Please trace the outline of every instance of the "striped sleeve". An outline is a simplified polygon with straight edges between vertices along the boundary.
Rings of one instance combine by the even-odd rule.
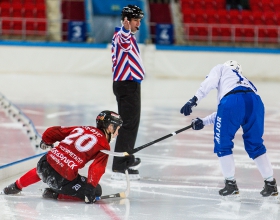
[[[113,79],[114,81],[118,81],[131,80],[141,82],[144,78],[145,71],[143,66],[139,48],[138,47],[135,36],[128,30],[123,27],[116,31],[113,37],[111,51],[112,55],[112,59],[113,67],[112,65]]]

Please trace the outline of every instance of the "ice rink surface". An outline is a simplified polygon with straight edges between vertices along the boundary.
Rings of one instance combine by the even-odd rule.
[[[236,168],[236,177],[240,193],[240,202],[232,199],[225,200],[218,195],[218,190],[224,186],[223,179],[217,157],[213,152],[213,126],[208,126],[200,131],[188,130],[160,142],[140,151],[135,155],[141,158],[142,162],[140,169],[141,181],[131,181],[130,194],[127,199],[106,199],[91,205],[75,201],[59,201],[42,199],[41,194],[46,185],[40,182],[24,189],[21,194],[12,196],[0,195],[0,220],[72,220],[76,219],[87,220],[93,219],[104,220],[143,220],[158,219],[162,220],[231,219],[257,220],[280,219],[279,206],[276,202],[262,198],[259,193],[263,186],[263,180],[254,163],[247,155],[243,147],[242,134],[240,129],[236,135],[234,153]],[[112,90],[112,78],[87,76],[59,75],[44,76],[20,74],[0,74],[0,92],[8,99],[18,106],[31,119],[41,134],[48,126],[61,125],[65,126],[76,125],[95,125],[95,117],[101,111],[107,109],[117,111],[117,106]],[[145,144],[186,126],[190,124],[192,118],[205,116],[216,110],[216,91],[212,91],[194,110],[191,116],[185,117],[179,113],[181,107],[192,97],[202,81],[192,81],[185,79],[172,80],[147,77],[142,84],[142,114],[136,146]],[[264,139],[274,171],[274,176],[280,183],[280,151],[279,147],[280,137],[280,98],[279,93],[280,83],[274,82],[263,82],[255,81],[255,85],[258,89],[266,108],[265,129]],[[1,138],[0,157],[1,165],[36,154],[18,124],[10,122],[0,109],[1,118],[0,123]],[[124,191],[126,187],[126,181],[114,181],[110,180],[112,157],[110,157],[106,172],[101,180],[104,195]],[[16,180],[18,176],[0,181],[0,189]],[[87,176],[87,166],[80,173]]]

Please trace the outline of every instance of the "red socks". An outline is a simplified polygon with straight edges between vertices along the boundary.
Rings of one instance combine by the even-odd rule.
[[[37,174],[36,168],[33,168],[33,169],[29,171],[18,179],[16,182],[16,186],[21,190],[23,190],[21,189],[30,185],[40,181],[41,180]]]

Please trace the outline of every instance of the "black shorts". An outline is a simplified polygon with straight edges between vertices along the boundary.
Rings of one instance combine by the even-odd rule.
[[[58,172],[51,167],[51,166],[47,161],[46,155],[44,155],[39,161],[37,165],[37,173],[43,182],[47,184],[52,190],[58,193],[72,196],[77,197],[83,200],[84,200],[85,196],[85,187],[87,183],[87,178],[78,174],[78,175],[74,180],[70,181],[61,176]],[[95,196],[98,197],[102,195],[102,189],[99,183],[96,187]]]

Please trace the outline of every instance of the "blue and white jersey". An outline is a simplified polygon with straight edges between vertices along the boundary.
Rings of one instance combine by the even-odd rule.
[[[233,70],[229,67],[222,64],[219,64],[217,65],[211,69],[210,73],[206,76],[206,78],[201,84],[195,95],[198,98],[197,103],[199,103],[211,90],[216,88],[217,90],[217,104],[219,104],[221,99],[229,92],[235,88],[239,86],[250,88],[257,94],[257,90],[255,86],[245,77],[241,74],[235,70]]]

